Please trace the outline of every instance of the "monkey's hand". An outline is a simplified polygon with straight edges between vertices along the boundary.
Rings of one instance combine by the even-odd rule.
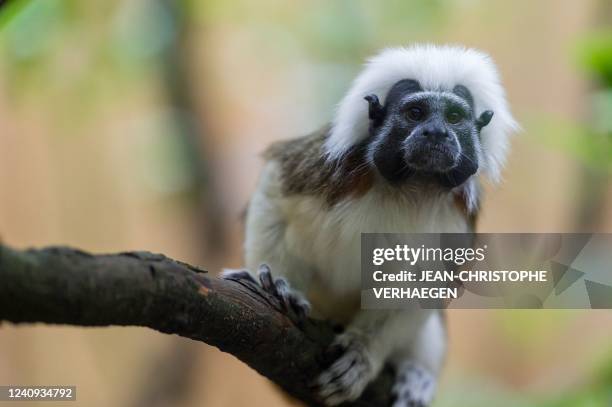
[[[273,278],[269,265],[263,264],[259,267],[258,274],[259,283],[247,270],[226,270],[222,272],[221,277],[225,279],[238,281],[245,280],[253,284],[259,285],[267,292],[276,298],[285,312],[291,317],[295,316],[298,322],[303,321],[308,315],[311,308],[310,304],[300,292],[291,288],[287,280],[281,277]]]
[[[343,333],[337,337],[331,349],[341,354],[326,371],[319,375],[314,384],[320,397],[327,405],[332,406],[357,399],[371,380],[375,378],[377,371],[374,363],[362,341],[350,333]]]

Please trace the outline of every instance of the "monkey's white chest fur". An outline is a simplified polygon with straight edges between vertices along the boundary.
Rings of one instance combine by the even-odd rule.
[[[261,182],[265,184],[253,197],[247,219],[246,254],[247,266],[253,269],[263,262],[270,264],[273,273],[285,276],[296,288],[307,292],[315,310],[327,317],[333,317],[336,312],[343,314],[351,298],[358,308],[361,284],[360,253],[361,233],[371,232],[390,233],[433,232],[466,232],[468,228],[465,217],[455,205],[451,194],[429,193],[412,194],[407,191],[399,192],[380,185],[374,187],[361,197],[347,199],[331,207],[322,197],[297,195],[284,197],[271,162],[263,174]],[[318,296],[324,297],[320,301],[325,307],[319,307]],[[335,315],[340,320],[345,315]]]
[[[316,198],[287,199],[284,206],[289,218],[285,235],[287,250],[293,254],[311,263],[319,279],[326,283],[335,294],[342,295],[359,292],[361,279],[360,264],[361,258],[360,253],[361,233],[377,232],[385,233],[436,232],[458,232],[466,230],[465,219],[453,204],[452,197],[445,198],[440,196],[411,198],[407,196],[389,196],[379,188],[375,187],[363,196],[355,199],[347,200],[329,208],[323,200]]]

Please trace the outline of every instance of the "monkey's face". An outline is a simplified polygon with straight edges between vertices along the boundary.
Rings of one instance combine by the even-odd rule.
[[[423,176],[432,179],[445,186],[454,187],[461,184],[477,171],[480,158],[479,154],[480,148],[479,131],[491,120],[492,112],[486,111],[477,119],[474,114],[472,97],[468,89],[460,85],[456,86],[452,92],[424,91],[415,80],[402,80],[394,85],[388,93],[384,107],[380,105],[376,96],[372,95],[365,98],[370,103],[371,135],[369,150],[369,157],[382,176],[391,182],[398,183],[413,176]]]

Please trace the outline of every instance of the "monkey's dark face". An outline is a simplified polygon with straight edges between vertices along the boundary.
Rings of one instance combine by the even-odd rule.
[[[393,183],[398,183],[413,176],[424,176],[435,180],[444,186],[453,187],[460,185],[478,170],[480,144],[479,135],[480,129],[491,121],[492,112],[486,111],[480,117],[476,118],[473,111],[473,99],[468,89],[461,85],[456,86],[452,92],[443,92],[423,91],[415,80],[402,80],[395,84],[387,94],[385,106],[381,106],[376,95],[370,95],[365,98],[370,104],[370,159],[384,178]]]

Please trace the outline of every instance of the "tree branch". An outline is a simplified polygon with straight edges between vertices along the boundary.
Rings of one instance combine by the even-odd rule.
[[[309,384],[334,358],[326,351],[334,336],[331,324],[322,321],[310,320],[298,325],[284,312],[277,301],[256,285],[240,281],[229,281],[209,276],[203,270],[161,255],[144,252],[133,252],[108,255],[94,255],[68,247],[55,247],[19,251],[0,244],[0,320],[18,323],[37,322],[86,326],[141,326],[207,343],[235,356],[278,385],[292,396],[312,406],[320,406]],[[387,369],[364,393],[354,406],[385,406],[390,404],[391,372]]]

